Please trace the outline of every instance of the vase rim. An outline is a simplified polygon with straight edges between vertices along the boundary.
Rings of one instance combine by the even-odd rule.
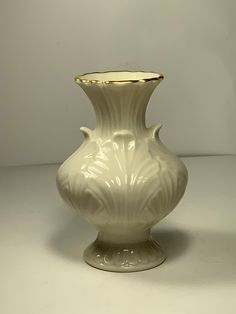
[[[150,71],[135,71],[123,70],[120,70],[116,71],[111,71],[95,72],[91,72],[82,74],[75,77],[75,82],[80,84],[81,83],[93,83],[97,84],[102,83],[106,84],[113,83],[143,83],[151,81],[158,81],[163,79],[165,77],[161,74],[156,72]]]

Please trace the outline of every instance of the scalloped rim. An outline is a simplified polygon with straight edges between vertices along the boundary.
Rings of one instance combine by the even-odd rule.
[[[142,83],[152,81],[158,81],[164,79],[163,75],[159,73],[151,71],[131,71],[125,70],[123,71],[114,71],[94,72],[86,73],[79,75],[78,74],[75,78],[75,82],[78,83],[93,83],[98,84],[123,83],[135,83],[139,82]],[[86,76],[95,75],[93,76],[107,74],[109,73],[112,75],[112,73],[123,73],[142,74],[149,74],[150,77],[146,78],[132,79],[120,79],[116,80],[110,79],[91,79],[86,79]]]

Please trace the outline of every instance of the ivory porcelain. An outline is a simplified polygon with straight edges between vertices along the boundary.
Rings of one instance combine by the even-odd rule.
[[[164,261],[165,256],[161,248],[152,238],[150,231],[153,226],[172,211],[183,195],[187,184],[187,171],[185,165],[163,145],[159,136],[160,124],[147,128],[145,124],[145,113],[148,102],[154,90],[164,77],[160,74],[152,72],[138,72],[118,71],[116,72],[99,72],[80,75],[74,79],[85,92],[91,101],[96,114],[96,128],[92,130],[85,127],[80,128],[84,135],[84,142],[60,167],[57,174],[57,183],[58,189],[64,201],[79,212],[89,222],[96,226],[98,233],[97,239],[84,251],[84,259],[90,265],[103,270],[122,272],[138,271],[155,267]]]

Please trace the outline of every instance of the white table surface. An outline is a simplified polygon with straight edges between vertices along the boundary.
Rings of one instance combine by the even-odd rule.
[[[189,182],[185,196],[174,211],[153,229],[155,237],[166,251],[168,258],[164,264],[151,270],[134,273],[114,273],[97,270],[84,263],[82,259],[82,251],[95,237],[96,233],[93,227],[84,222],[77,214],[63,203],[57,192],[55,184],[55,176],[58,165],[0,168],[0,314],[80,314],[95,313],[124,314],[128,313],[195,314],[203,313],[214,314],[236,314],[236,156],[221,156],[219,157],[203,157],[183,158],[189,170]]]

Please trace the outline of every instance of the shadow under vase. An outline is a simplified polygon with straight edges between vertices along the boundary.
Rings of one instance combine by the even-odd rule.
[[[189,243],[189,239],[185,233],[179,230],[160,230],[157,233],[155,229],[150,237],[149,232],[141,234],[142,238],[133,235],[136,240],[130,239],[128,235],[123,235],[123,239],[119,238],[118,244],[112,239],[110,235],[99,234],[96,239],[97,230],[76,215],[72,220],[69,220],[64,227],[53,234],[50,238],[48,242],[49,247],[57,254],[71,261],[83,263],[82,255],[88,264],[96,268],[119,272],[129,272],[149,269],[158,266],[165,260],[166,256],[170,260],[179,256],[187,249]]]

